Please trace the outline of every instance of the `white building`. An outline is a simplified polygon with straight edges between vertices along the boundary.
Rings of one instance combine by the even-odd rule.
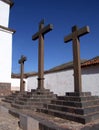
[[[9,94],[11,89],[11,74],[12,58],[12,35],[15,31],[11,29],[8,28],[9,22],[9,18],[10,8],[12,7],[13,3],[12,1],[8,0],[0,0],[0,96],[3,96]]]

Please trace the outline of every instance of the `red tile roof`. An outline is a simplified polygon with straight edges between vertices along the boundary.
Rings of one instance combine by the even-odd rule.
[[[98,56],[94,58],[86,61],[80,65],[83,67],[94,65],[99,64],[99,56]]]

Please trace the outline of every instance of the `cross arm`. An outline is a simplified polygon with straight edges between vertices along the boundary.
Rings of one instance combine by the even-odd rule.
[[[20,58],[19,63],[20,64],[27,60],[28,59],[24,56],[21,56],[21,60]]]
[[[70,34],[64,38],[64,42],[66,43],[72,40],[72,34]]]
[[[77,36],[78,34],[78,37],[82,36],[90,32],[90,30],[89,26],[86,26],[80,29],[79,30]]]
[[[39,32],[35,33],[32,37],[32,40],[36,40],[39,36]]]
[[[53,29],[53,25],[51,24],[48,25],[42,29],[40,31],[36,33],[32,36],[32,40],[35,40],[39,37],[40,33],[43,35],[48,32],[52,30]]]
[[[70,34],[64,38],[64,42],[66,43],[72,40],[75,36],[78,37],[82,36],[90,32],[89,26],[86,26],[78,30],[73,31],[72,34]]]

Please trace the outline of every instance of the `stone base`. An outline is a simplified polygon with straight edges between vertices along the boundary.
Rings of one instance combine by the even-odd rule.
[[[11,92],[11,83],[0,83],[0,97],[6,96],[10,94]]]
[[[36,111],[37,108],[39,108],[43,107],[43,104],[46,103],[51,103],[49,102],[53,99],[56,99],[56,95],[52,92],[51,93],[49,89],[42,89],[44,90],[36,89],[32,89],[31,92],[28,92],[24,93],[20,96],[16,98],[15,98],[14,102],[12,102],[11,106],[18,109],[31,109],[35,111]]]
[[[50,115],[58,117],[69,120],[77,122],[84,124],[91,122],[93,122],[95,120],[99,119],[99,97],[97,96],[92,96],[90,92],[85,92],[77,93],[73,92],[75,93],[66,93],[66,96],[57,96],[57,99],[56,100],[52,100],[50,104],[44,104],[44,107],[40,109],[38,109],[38,112],[42,112]]]

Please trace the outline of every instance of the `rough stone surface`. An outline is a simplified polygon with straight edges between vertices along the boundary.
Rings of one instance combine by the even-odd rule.
[[[41,113],[35,112],[31,110],[21,110],[10,107],[12,106],[8,103],[2,102],[2,106],[4,106],[4,107],[9,109],[15,112],[20,115],[20,113],[32,118],[35,120],[37,120],[39,123],[39,130],[99,130],[99,120],[94,121],[84,125],[84,124],[79,123],[71,121],[64,119],[60,119],[62,118],[55,117]],[[13,124],[13,119],[14,121],[15,123],[15,120],[14,119],[18,119],[13,117],[11,120],[12,120],[9,124],[10,126],[10,123]],[[5,123],[6,124],[8,120],[8,117],[5,116],[5,121],[6,119]],[[19,129],[16,129],[16,126],[15,128],[9,130],[21,130],[22,129],[17,128]],[[1,130],[8,130],[10,129],[5,128],[5,125],[4,125],[4,129],[0,129]],[[0,114],[0,119],[1,119],[1,115]],[[0,120],[1,123],[2,120]],[[33,130],[35,130],[34,128]]]
[[[24,130],[40,130],[39,127],[39,121],[36,120],[26,115],[22,114],[20,116],[20,127]]]
[[[10,94],[11,94],[11,83],[1,83],[0,81],[0,95],[1,97],[6,96]]]
[[[23,130],[19,128],[18,123],[19,119],[14,117],[8,113],[8,110],[0,105],[0,130]]]

